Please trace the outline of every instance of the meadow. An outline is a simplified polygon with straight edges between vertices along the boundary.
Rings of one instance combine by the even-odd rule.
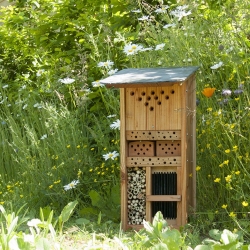
[[[169,249],[214,249],[247,249],[250,239],[249,207],[250,203],[249,187],[250,173],[248,166],[250,159],[249,150],[250,146],[249,119],[250,112],[249,87],[250,80],[249,67],[250,32],[249,27],[250,7],[247,0],[207,1],[198,0],[188,1],[158,1],[128,0],[82,1],[19,0],[0,11],[0,162],[0,197],[1,223],[0,244],[3,249],[22,249],[90,249]],[[159,213],[152,225],[145,222],[145,229],[140,232],[122,232],[120,226],[119,125],[119,89],[107,89],[99,81],[125,68],[169,67],[173,66],[199,66],[196,76],[197,108],[193,111],[197,122],[197,177],[197,208],[190,215],[187,225],[178,231],[169,229]]]

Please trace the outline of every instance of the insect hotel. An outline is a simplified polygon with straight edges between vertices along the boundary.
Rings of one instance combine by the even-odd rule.
[[[196,157],[196,124],[195,120],[196,102],[196,92],[195,73],[198,67],[172,67],[170,68],[158,68],[124,69],[101,81],[107,87],[120,88],[120,149],[121,171],[121,214],[122,226],[124,230],[131,228],[138,230],[143,227],[143,220],[152,221],[156,212],[161,211],[168,224],[177,228],[187,223],[188,212],[195,208],[196,198],[196,181],[195,177]]]

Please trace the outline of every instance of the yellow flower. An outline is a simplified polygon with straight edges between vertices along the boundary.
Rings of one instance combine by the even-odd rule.
[[[49,189],[52,189],[53,187],[53,185],[51,185],[50,184]]]
[[[233,146],[233,151],[237,151],[238,147],[239,146]]]
[[[211,112],[212,110],[212,108],[207,108],[207,111]]]
[[[196,171],[198,171],[202,168],[199,166],[198,166],[196,167]]]
[[[90,169],[89,172],[92,172],[93,170],[94,169]]]
[[[241,98],[235,98],[234,97],[235,101],[237,101]]]
[[[212,97],[216,89],[217,88],[204,88],[202,92],[203,95],[209,98],[210,97]]]
[[[231,182],[232,175],[231,177],[231,175],[227,175],[225,178],[226,182]]]
[[[248,206],[248,202],[244,201],[242,202],[242,206],[247,207]]]
[[[226,209],[227,207],[226,203],[225,205],[224,203],[222,206],[223,209]]]
[[[240,174],[240,171],[236,171],[235,174],[238,175]]]
[[[206,146],[209,150],[210,148],[210,144],[207,144]]]
[[[92,152],[94,149],[95,148],[91,148]]]
[[[219,165],[219,167],[223,167],[224,165],[224,163],[223,163]]]
[[[225,160],[223,163],[223,164],[228,165],[229,161],[230,160]]]
[[[20,198],[23,198],[23,195],[20,195]]]
[[[62,181],[60,180],[56,181],[55,180],[54,184],[58,184]]]
[[[221,179],[219,178],[217,178],[213,181],[219,183]]]
[[[229,216],[232,218],[235,218],[236,216],[236,214],[234,212],[230,212]]]
[[[80,145],[77,145],[78,150],[80,147]]]
[[[2,205],[6,202],[3,201],[1,202],[0,203]]]
[[[70,148],[70,145],[67,145],[67,148]]]
[[[230,149],[228,149],[224,151],[226,152],[224,153],[230,153]]]

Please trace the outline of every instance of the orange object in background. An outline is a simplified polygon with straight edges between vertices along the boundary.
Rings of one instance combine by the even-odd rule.
[[[202,92],[203,95],[209,98],[210,97],[212,97],[216,89],[217,88],[204,88]]]

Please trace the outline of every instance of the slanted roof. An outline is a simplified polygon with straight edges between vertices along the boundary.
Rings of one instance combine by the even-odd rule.
[[[162,86],[171,85],[179,82],[183,82],[196,72],[199,67],[195,66],[190,66],[186,67],[180,67],[158,68],[136,68],[124,69],[118,72],[113,75],[102,80],[100,80],[100,83],[104,84],[108,87],[122,88],[133,87],[139,87]]]

